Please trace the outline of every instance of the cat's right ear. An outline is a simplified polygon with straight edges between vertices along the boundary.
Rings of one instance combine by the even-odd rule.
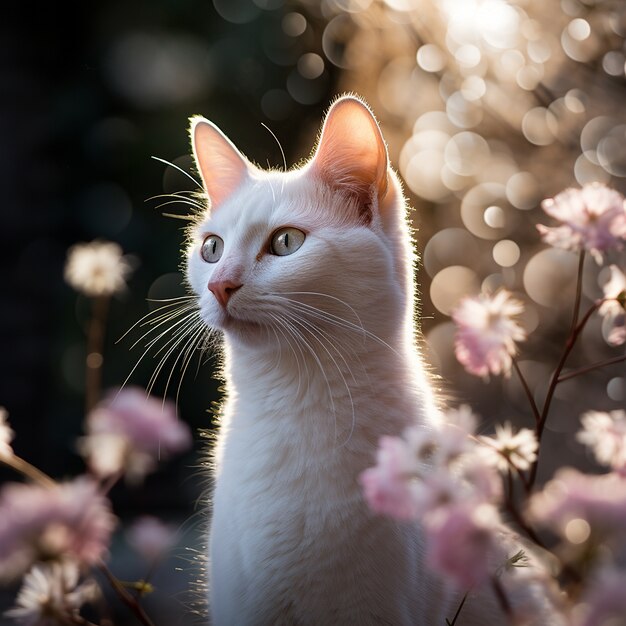
[[[211,211],[217,209],[242,183],[248,175],[250,164],[218,127],[201,116],[191,118],[190,133],[194,158],[203,182],[204,188],[209,198]]]

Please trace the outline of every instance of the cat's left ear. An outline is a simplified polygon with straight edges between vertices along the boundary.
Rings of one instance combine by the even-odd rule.
[[[200,116],[191,118],[190,133],[194,158],[210,201],[211,210],[218,208],[243,182],[247,176],[251,166],[249,162],[217,126]]]
[[[342,188],[351,194],[356,194],[363,203],[368,204],[374,192],[380,204],[387,192],[388,184],[388,157],[387,148],[376,120],[367,105],[357,97],[346,96],[337,100],[331,107],[325,119],[318,145],[311,164],[312,171],[332,187]]]

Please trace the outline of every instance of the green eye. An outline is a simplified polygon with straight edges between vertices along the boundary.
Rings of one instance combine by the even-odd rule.
[[[279,256],[287,256],[297,251],[302,245],[305,239],[305,233],[293,227],[286,227],[278,230],[273,234],[270,247],[272,254]]]
[[[215,235],[208,235],[205,239],[201,247],[200,253],[203,260],[208,263],[216,263],[222,256],[224,245],[224,241],[219,237]]]

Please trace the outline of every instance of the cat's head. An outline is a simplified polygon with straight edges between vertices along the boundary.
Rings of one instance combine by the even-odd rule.
[[[358,337],[362,326],[379,336],[388,334],[412,316],[405,310],[411,300],[411,254],[402,193],[395,175],[389,167],[387,149],[376,121],[368,107],[358,98],[348,96],[338,99],[329,109],[313,157],[303,166],[288,172],[264,171],[249,162],[217,127],[201,117],[192,118],[191,133],[193,152],[208,200],[208,208],[192,227],[187,255],[187,281],[199,299],[201,316],[208,326],[221,330],[234,339],[250,343],[289,340],[295,335],[315,334],[320,327]]]

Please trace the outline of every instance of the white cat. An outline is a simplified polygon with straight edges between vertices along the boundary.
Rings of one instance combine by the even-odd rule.
[[[362,100],[349,96],[338,99],[329,110],[315,153],[306,165],[288,172],[262,171],[245,159],[217,127],[200,117],[192,120],[191,134],[195,159],[210,201],[209,209],[192,228],[187,261],[188,281],[199,300],[201,316],[208,326],[224,332],[224,374],[227,390],[214,455],[214,488],[209,543],[209,608],[215,626],[275,625],[400,625],[443,626],[453,617],[463,593],[450,588],[423,567],[423,546],[418,527],[372,514],[364,502],[358,476],[373,463],[380,435],[397,435],[414,422],[428,426],[439,418],[437,402],[416,345],[412,246],[401,185],[389,166],[386,146],[374,117]],[[457,623],[461,626],[505,624],[491,590],[470,596]],[[553,624],[540,618],[535,624]]]

